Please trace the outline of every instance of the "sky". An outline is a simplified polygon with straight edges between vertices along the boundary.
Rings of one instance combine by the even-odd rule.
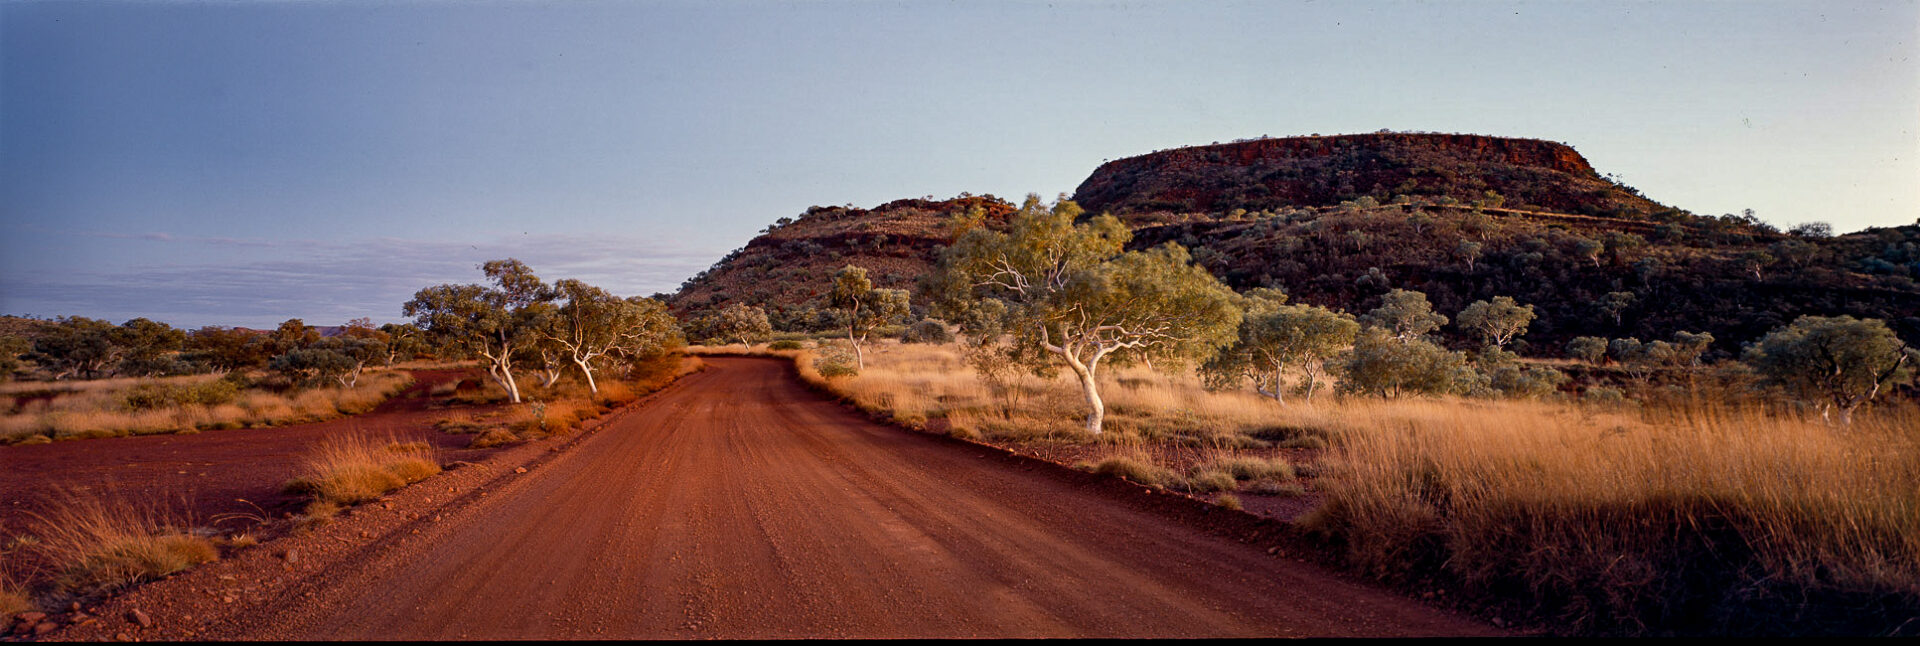
[[[1752,210],[1779,227],[1824,220],[1842,232],[1915,223],[1920,210],[1920,1],[1364,2],[831,2],[148,2],[0,1],[0,314],[160,320],[179,326],[272,326],[291,317],[326,326],[361,317],[396,323],[414,291],[433,284],[481,282],[480,262],[515,256],[546,279],[577,278],[626,296],[669,292],[777,219],[816,205],[874,206],[897,198],[991,193],[1009,199],[1068,194],[1102,162],[1163,149],[1256,137],[1395,131],[1460,132],[1561,141],[1652,199],[1705,215]]]

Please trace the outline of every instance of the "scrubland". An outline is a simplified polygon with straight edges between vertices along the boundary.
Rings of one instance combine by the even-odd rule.
[[[28,382],[0,385],[0,443],[35,443],[59,440],[191,432],[202,430],[273,426],[320,421],[367,412],[413,383],[405,370],[369,371],[354,388],[324,387],[276,391],[250,387],[244,378],[203,375],[155,378],[131,378],[68,382]]]
[[[905,345],[884,341],[867,350],[865,370],[854,376],[823,378],[814,363],[824,349],[775,352],[793,358],[803,378],[862,409],[900,424],[1006,446],[1017,451],[1198,495],[1233,508],[1269,496],[1310,495],[1318,504],[1295,524],[1322,540],[1351,568],[1425,596],[1438,596],[1574,634],[1807,633],[1911,633],[1920,604],[1920,410],[1909,404],[1879,406],[1843,427],[1782,408],[1697,401],[1667,405],[1493,399],[1322,397],[1283,405],[1247,392],[1209,392],[1189,370],[1162,373],[1136,367],[1108,371],[1101,388],[1108,405],[1108,432],[1093,437],[1080,429],[1085,407],[1071,379],[1013,375],[992,384],[967,367],[956,345]],[[735,346],[702,352],[760,353]]]

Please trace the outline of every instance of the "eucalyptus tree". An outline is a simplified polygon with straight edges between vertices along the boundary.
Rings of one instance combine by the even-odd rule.
[[[1920,352],[1905,345],[1881,320],[1838,317],[1802,316],[1788,325],[1774,330],[1747,348],[1743,360],[1793,396],[1816,403],[1825,419],[1837,410],[1841,424],[1850,424],[1854,411],[1894,386],[1911,380],[1920,361]]]
[[[602,358],[615,354],[647,355],[676,342],[679,337],[677,325],[664,305],[658,301],[644,298],[621,299],[604,290],[574,279],[564,279],[555,283],[554,292],[561,303],[540,333],[578,368],[593,393],[598,393],[594,364]]]
[[[547,288],[524,263],[512,258],[487,262],[480,267],[491,282],[492,286],[444,284],[421,289],[402,309],[427,335],[444,345],[462,348],[487,360],[489,376],[506,390],[514,404],[521,401],[519,389],[513,375],[513,365],[516,355],[538,339],[538,330],[553,309],[545,303],[549,296]]]
[[[990,298],[1004,303],[1003,327],[1012,337],[1016,357],[1031,370],[1043,373],[1062,363],[1076,376],[1089,409],[1084,425],[1089,433],[1100,434],[1105,413],[1096,378],[1103,360],[1160,360],[1164,366],[1205,359],[1231,340],[1242,316],[1233,302],[1233,293],[1202,267],[1194,265],[1185,249],[1172,243],[1144,251],[1124,251],[1132,232],[1116,218],[1105,214],[1077,224],[1082,211],[1075,203],[1062,199],[1049,208],[1031,195],[1004,232],[975,227],[942,253],[941,271],[949,277],[929,283],[964,288],[968,300]]]
[[[845,323],[848,338],[856,359],[856,369],[864,370],[863,346],[873,328],[897,322],[910,314],[910,297],[904,289],[875,289],[865,268],[849,264],[836,272],[829,298],[830,306],[840,314],[839,319]]]
[[[1411,290],[1394,289],[1382,297],[1382,304],[1362,317],[1361,321],[1384,330],[1393,338],[1403,343],[1414,341],[1448,323],[1448,318],[1433,311],[1425,293]]]
[[[772,326],[764,309],[738,302],[734,302],[714,313],[708,327],[718,336],[724,340],[737,339],[744,345],[750,346],[757,342],[764,342],[772,338]]]
[[[1285,372],[1297,368],[1305,379],[1305,395],[1310,400],[1326,361],[1353,344],[1360,327],[1352,316],[1313,305],[1285,305],[1283,295],[1273,295],[1267,290],[1253,290],[1246,295],[1243,319],[1239,327],[1237,340],[1202,366],[1202,373],[1211,387],[1232,387],[1250,379],[1257,392],[1283,403]]]
[[[1496,296],[1490,301],[1475,301],[1456,315],[1456,325],[1477,335],[1487,344],[1504,349],[1505,345],[1524,333],[1536,316],[1532,305],[1519,305],[1512,297]]]

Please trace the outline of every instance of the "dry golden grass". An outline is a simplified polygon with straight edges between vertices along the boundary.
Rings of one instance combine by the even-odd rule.
[[[29,611],[34,608],[31,598],[24,587],[4,570],[0,570],[0,620],[12,618],[16,614]]]
[[[1613,634],[1775,627],[1782,632],[1849,621],[1819,614],[1848,603],[1902,617],[1920,612],[1920,409],[1885,405],[1863,414],[1852,427],[1835,427],[1778,410],[1698,402],[1678,407],[1629,407],[1519,400],[1319,398],[1284,405],[1246,392],[1209,392],[1191,372],[1166,375],[1136,367],[1108,371],[1101,379],[1109,432],[1097,438],[1078,430],[1085,406],[1070,378],[1015,377],[997,391],[975,376],[954,347],[878,343],[867,351],[867,369],[857,376],[828,380],[809,375],[810,351],[770,353],[795,358],[802,377],[864,409],[912,425],[944,417],[951,435],[1028,447],[1059,443],[1097,447],[1082,467],[1168,487],[1293,496],[1306,493],[1297,476],[1312,477],[1326,501],[1303,522],[1342,545],[1348,561],[1387,580],[1449,584],[1559,623],[1574,632]],[[1301,463],[1246,453],[1261,447],[1326,448],[1318,461]]]
[[[391,441],[377,441],[359,434],[331,438],[316,445],[307,455],[303,463],[302,474],[285,485],[289,493],[309,496],[317,502],[350,505],[376,499],[389,492],[438,473],[442,470],[425,443],[403,444]]]
[[[1815,594],[1920,600],[1920,418],[1907,408],[1863,417],[1851,429],[1737,408],[1700,407],[1666,424],[1538,404],[1476,406],[1402,403],[1347,428],[1325,461],[1327,500],[1308,523],[1346,542],[1349,560],[1386,578],[1398,578],[1413,563],[1444,570],[1472,591],[1524,590],[1532,598],[1551,601],[1557,618],[1591,631],[1633,631],[1650,607],[1671,612],[1674,600],[1701,599],[1738,608]]]
[[[83,594],[113,589],[165,576],[218,558],[218,551],[210,541],[182,530],[182,524],[161,510],[137,507],[123,501],[68,495],[50,516],[40,518],[35,533],[39,555],[58,570],[52,581],[63,591]]]
[[[32,401],[11,414],[0,416],[0,443],[21,443],[38,436],[59,440],[169,433],[210,429],[274,426],[318,421],[367,412],[413,383],[410,375],[400,371],[378,371],[366,373],[355,388],[315,388],[280,394],[254,390],[243,391],[231,402],[212,405],[187,404],[142,410],[128,408],[126,393],[143,385],[194,386],[218,379],[210,375],[142,379],[114,379],[68,383],[74,392]]]

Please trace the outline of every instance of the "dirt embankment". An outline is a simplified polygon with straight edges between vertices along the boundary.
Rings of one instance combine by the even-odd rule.
[[[157,621],[140,638],[229,639],[923,637],[1486,635],[1500,631],[1340,577],[1259,544],[1224,537],[1116,497],[1141,494],[980,447],[877,425],[805,389],[779,360],[709,357],[709,369],[616,414],[559,450],[526,444],[486,462],[426,481],[317,531],[138,590],[97,611],[109,619],[143,607]],[[107,637],[124,628],[112,621],[56,634],[71,639]],[[525,473],[507,465],[525,459]]]

